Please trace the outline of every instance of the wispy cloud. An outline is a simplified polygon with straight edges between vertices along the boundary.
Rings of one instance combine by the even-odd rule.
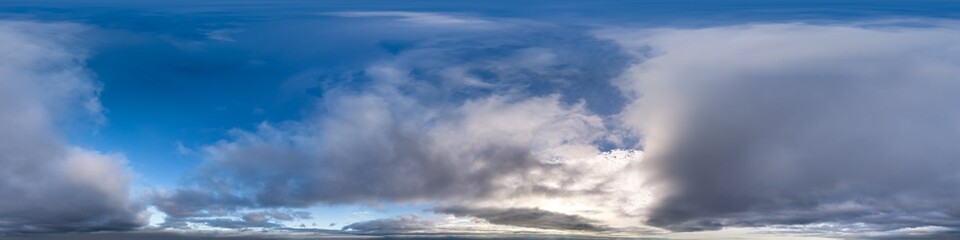
[[[364,18],[393,18],[404,22],[421,25],[432,26],[466,27],[471,28],[484,28],[496,26],[495,22],[486,20],[479,18],[462,15],[447,14],[443,13],[421,12],[391,11],[353,11],[349,12],[338,12],[324,13],[324,15],[341,17]]]

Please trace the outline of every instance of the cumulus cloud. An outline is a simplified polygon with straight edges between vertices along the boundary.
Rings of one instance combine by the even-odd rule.
[[[581,216],[547,211],[535,208],[480,208],[458,207],[447,207],[433,210],[436,212],[454,215],[458,217],[473,217],[481,219],[493,224],[517,226],[522,227],[546,229],[570,230],[585,231],[604,231],[610,229],[594,220],[588,219]]]
[[[126,159],[120,154],[103,153],[70,145],[58,132],[64,130],[56,127],[66,125],[79,115],[98,123],[103,120],[98,98],[99,88],[82,65],[85,52],[74,47],[78,36],[85,28],[79,25],[2,21],[0,27],[0,70],[0,148],[0,200],[0,232],[39,232],[62,231],[122,230],[138,227],[146,222],[142,213],[143,207],[130,199],[129,187],[132,176],[126,169]]]
[[[569,53],[563,49],[504,46],[500,42],[492,41],[467,47],[442,45],[407,51],[394,59],[375,64],[364,70],[360,86],[325,85],[314,113],[298,121],[259,124],[255,130],[232,130],[230,138],[201,149],[208,158],[192,186],[158,195],[156,201],[159,209],[173,216],[193,216],[222,211],[233,212],[246,208],[304,207],[316,204],[373,204],[385,202],[471,202],[481,199],[498,199],[522,196],[571,196],[590,191],[606,191],[603,180],[590,179],[588,185],[580,182],[586,176],[595,177],[583,162],[601,154],[599,144],[619,141],[607,128],[605,117],[595,113],[585,100],[610,97],[597,91],[581,91],[579,79],[611,77],[617,74],[592,67],[595,62],[558,58]],[[544,83],[557,83],[553,90],[543,89]],[[624,159],[616,161],[620,168],[628,165]],[[609,164],[600,158],[598,164]]]
[[[949,26],[914,28],[890,25],[846,26],[791,24],[767,24],[695,29],[665,29],[600,32],[601,36],[616,40],[643,60],[629,69],[617,83],[634,101],[621,113],[625,126],[642,136],[645,155],[643,166],[657,197],[648,214],[648,224],[680,231],[717,229],[729,226],[794,225],[816,223],[863,223],[865,231],[902,229],[929,226],[960,227],[960,210],[956,204],[960,182],[960,149],[953,145],[960,139],[960,113],[954,105],[960,101],[960,30]]]
[[[561,153],[592,154],[598,151],[589,143],[602,136],[600,119],[585,113],[581,105],[564,106],[553,96],[520,100],[502,96],[467,102],[462,106],[442,112],[429,109],[413,104],[411,99],[386,99],[381,96],[364,95],[345,97],[330,107],[334,117],[311,120],[309,124],[293,123],[283,126],[261,124],[256,132],[235,131],[236,140],[217,144],[206,148],[216,169],[236,178],[229,179],[243,186],[260,184],[251,197],[260,206],[307,206],[318,202],[339,203],[375,202],[380,200],[411,201],[426,199],[468,199],[512,194],[516,192],[550,191],[545,187],[528,180],[561,170],[556,162]],[[201,193],[198,197],[209,198]]]

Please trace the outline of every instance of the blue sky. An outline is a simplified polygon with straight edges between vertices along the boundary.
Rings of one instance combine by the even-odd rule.
[[[946,1],[907,5],[897,1],[883,1],[866,6],[853,1],[828,1],[821,3],[733,1],[722,4],[707,4],[695,1],[612,2],[593,4],[566,2],[515,7],[505,3],[441,3],[430,1],[421,3],[393,4],[378,2],[316,4],[299,1],[268,3],[253,1],[216,1],[198,6],[187,2],[121,2],[104,1],[58,2],[58,1],[26,3],[8,2],[4,14],[16,19],[34,19],[44,21],[73,21],[101,27],[91,41],[95,52],[86,63],[105,87],[100,99],[108,109],[109,124],[93,129],[83,129],[73,135],[79,144],[88,144],[105,151],[121,151],[133,158],[144,160],[132,162],[132,167],[145,176],[145,184],[169,186],[178,180],[169,176],[182,174],[198,164],[196,157],[182,154],[177,150],[177,143],[192,149],[223,138],[227,130],[234,128],[248,129],[263,121],[297,120],[314,100],[302,90],[284,89],[283,84],[299,74],[310,71],[334,75],[362,71],[366,63],[389,57],[392,51],[402,50],[426,39],[462,34],[448,29],[417,29],[413,32],[382,29],[384,24],[392,19],[347,19],[323,15],[324,12],[386,10],[453,13],[476,17],[515,18],[549,22],[552,28],[582,28],[569,31],[576,35],[592,26],[679,26],[686,27],[748,23],[758,21],[830,21],[898,17],[949,17],[956,5]],[[559,29],[543,30],[544,34],[568,34]],[[536,44],[537,39],[519,39],[527,44]],[[218,34],[229,40],[217,39]]]
[[[960,211],[949,204],[960,192],[938,190],[957,186],[956,122],[960,115],[949,107],[960,88],[956,80],[960,4],[949,1],[599,1],[480,1],[49,1],[0,2],[0,46],[14,53],[0,57],[3,101],[0,152],[0,191],[25,197],[0,202],[0,231],[26,238],[57,237],[61,232],[122,231],[147,234],[226,232],[225,237],[248,234],[250,229],[297,238],[320,231],[331,236],[433,234],[520,234],[616,237],[709,238],[734,236],[750,238],[857,238],[955,236],[960,230]],[[66,192],[80,193],[78,202],[63,208],[46,204]]]
[[[313,71],[333,75],[362,71],[366,63],[390,57],[391,52],[411,47],[426,39],[455,36],[464,33],[447,29],[415,29],[411,31],[383,29],[392,19],[362,19],[325,16],[323,12],[399,10],[403,11],[452,13],[485,18],[512,18],[546,22],[553,26],[518,40],[530,45],[539,43],[538,34],[580,34],[595,26],[670,26],[691,27],[773,21],[778,22],[800,21],[829,22],[905,17],[955,17],[957,6],[949,1],[929,1],[922,4],[905,4],[900,1],[880,1],[867,5],[852,1],[794,2],[765,3],[754,1],[731,1],[720,4],[711,4],[700,1],[615,1],[592,4],[569,2],[540,3],[521,6],[497,2],[483,3],[426,1],[421,3],[392,4],[385,2],[330,2],[322,4],[294,1],[267,3],[255,1],[216,1],[196,6],[192,2],[34,1],[21,3],[7,2],[4,13],[14,19],[33,19],[43,21],[70,21],[90,24],[101,28],[91,41],[94,53],[86,63],[104,85],[101,100],[108,109],[109,124],[92,129],[83,129],[73,135],[79,144],[89,144],[105,151],[121,151],[133,158],[144,160],[131,163],[137,172],[145,176],[145,184],[169,186],[178,180],[170,175],[180,175],[198,164],[197,156],[184,155],[177,150],[177,143],[191,149],[222,139],[226,131],[233,128],[248,129],[263,121],[292,120],[302,116],[314,99],[302,89],[285,89],[283,84],[300,74]],[[562,30],[571,27],[579,30]]]

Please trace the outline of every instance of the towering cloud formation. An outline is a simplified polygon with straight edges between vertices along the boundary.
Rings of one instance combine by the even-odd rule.
[[[84,27],[66,24],[45,24],[22,22],[0,22],[0,75],[0,196],[0,232],[80,231],[129,229],[143,224],[144,219],[128,194],[131,175],[125,170],[125,157],[115,154],[106,154],[69,145],[58,132],[57,126],[66,125],[71,117],[80,114],[99,121],[101,108],[98,99],[99,89],[82,65],[83,52],[73,47],[71,42]]]
[[[624,123],[644,138],[645,170],[656,189],[656,203],[649,213],[649,224],[680,231],[714,229],[726,226],[760,226],[782,224],[832,223],[837,224],[865,223],[872,231],[924,226],[960,227],[960,209],[956,203],[960,196],[960,107],[960,30],[948,27],[908,27],[885,25],[849,26],[821,26],[783,24],[739,26],[684,30],[668,29],[604,33],[645,59],[629,69],[618,85],[636,100],[623,113]]]

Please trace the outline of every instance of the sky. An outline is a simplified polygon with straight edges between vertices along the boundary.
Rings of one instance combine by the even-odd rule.
[[[0,2],[0,239],[314,239],[318,238],[589,239],[960,239],[960,110],[960,4],[953,1],[758,1],[754,0],[538,1],[470,1],[138,0],[9,0]]]

